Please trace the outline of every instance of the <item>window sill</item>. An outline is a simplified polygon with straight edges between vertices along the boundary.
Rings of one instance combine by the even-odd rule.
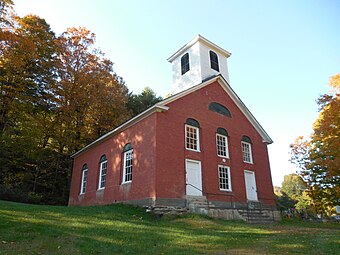
[[[232,190],[230,189],[226,190],[228,189],[220,189],[220,191],[225,192],[232,192]]]
[[[253,162],[247,162],[243,161],[243,163],[249,164],[253,164]]]
[[[105,189],[105,187],[101,188],[98,188],[97,191],[101,191]]]
[[[219,158],[226,159],[230,159],[229,156],[225,156],[217,155]]]
[[[121,185],[129,184],[133,182],[131,181],[125,181],[127,182],[122,182]]]
[[[197,150],[186,148],[186,150],[200,153],[202,151],[198,150]]]

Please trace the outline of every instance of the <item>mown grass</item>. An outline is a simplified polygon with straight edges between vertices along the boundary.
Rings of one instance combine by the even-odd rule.
[[[231,254],[340,254],[340,223],[314,223],[294,221],[286,221],[269,225],[252,225],[242,222],[233,222],[192,215],[180,217],[165,217],[160,220],[150,214],[145,213],[142,209],[125,205],[118,205],[90,207],[59,207],[31,205],[0,201],[0,254],[145,254],[214,254],[218,255]]]

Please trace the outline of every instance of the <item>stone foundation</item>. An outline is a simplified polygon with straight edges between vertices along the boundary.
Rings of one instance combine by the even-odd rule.
[[[183,199],[174,199],[170,198],[156,199],[151,198],[139,200],[126,201],[122,203],[132,204],[145,207],[147,211],[152,212],[161,217],[162,215],[169,214],[184,215],[182,214],[191,213],[200,214],[215,218],[219,218],[227,220],[242,220],[251,223],[270,223],[281,220],[280,212],[273,206],[264,205],[259,202],[249,202],[248,204],[234,203],[228,203],[217,201],[210,201],[204,196],[200,197],[186,197]]]

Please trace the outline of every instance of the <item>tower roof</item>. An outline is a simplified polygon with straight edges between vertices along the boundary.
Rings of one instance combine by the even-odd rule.
[[[186,51],[193,45],[197,42],[201,42],[211,48],[215,51],[219,53],[227,58],[231,56],[231,53],[225,50],[218,46],[199,34],[198,35],[194,37],[191,41],[182,47],[171,56],[167,59],[170,63],[176,58],[181,55]]]

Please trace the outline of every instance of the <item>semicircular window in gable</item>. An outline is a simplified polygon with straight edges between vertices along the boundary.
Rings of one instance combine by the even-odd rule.
[[[229,110],[224,106],[218,103],[214,102],[213,102],[209,104],[209,110],[214,111],[212,112],[216,112],[227,117],[230,117],[231,119],[231,114]]]

